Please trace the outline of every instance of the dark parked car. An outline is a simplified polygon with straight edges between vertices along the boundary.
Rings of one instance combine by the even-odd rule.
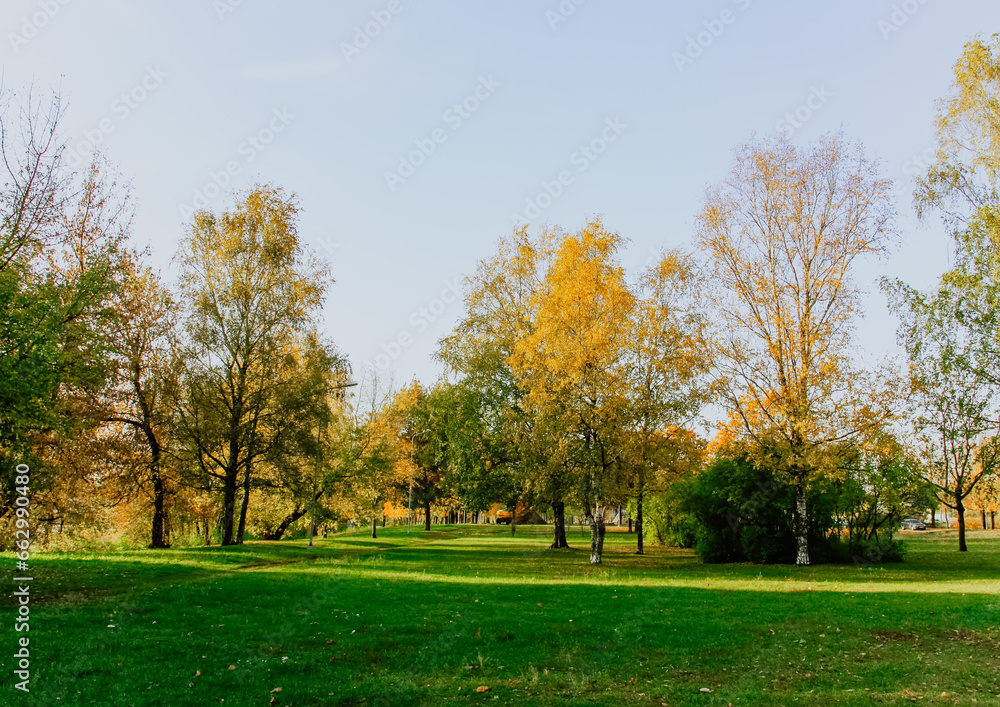
[[[901,530],[907,530],[911,531],[918,530],[926,530],[927,528],[924,522],[917,519],[908,518],[910,519],[904,519],[901,524]]]

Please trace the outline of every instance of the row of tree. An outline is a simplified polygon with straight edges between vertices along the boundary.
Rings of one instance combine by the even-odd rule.
[[[960,549],[965,551],[965,500],[980,487],[992,504],[999,425],[996,404],[998,324],[998,166],[1000,162],[1000,40],[970,42],[957,66],[953,93],[939,105],[937,159],[916,190],[921,213],[942,212],[955,238],[958,266],[945,274],[937,292],[921,293],[899,281],[882,281],[894,311],[903,320],[900,335],[909,367],[863,365],[853,342],[862,292],[852,276],[860,259],[888,255],[896,239],[892,186],[860,146],[835,133],[804,149],[783,138],[755,139],[737,151],[731,176],[708,190],[694,232],[701,259],[674,250],[629,282],[617,257],[624,241],[596,219],[574,234],[551,228],[533,238],[523,229],[515,232],[468,280],[465,314],[438,353],[452,377],[439,388],[462,402],[443,406],[429,433],[436,435],[434,467],[470,476],[461,486],[489,483],[510,508],[523,500],[552,506],[556,520],[554,547],[563,546],[562,511],[567,500],[582,508],[591,527],[591,562],[600,562],[606,508],[631,501],[641,529],[644,497],[699,461],[702,447],[689,430],[704,403],[719,402],[729,416],[713,443],[715,454],[749,458],[791,489],[797,564],[810,563],[810,491],[826,481],[865,475],[848,515],[888,506],[879,496],[902,469],[913,469],[958,516]]]
[[[349,373],[346,362],[317,331],[317,315],[331,280],[327,266],[304,251],[297,235],[297,201],[273,186],[258,186],[240,196],[234,209],[219,215],[200,211],[189,225],[176,257],[181,275],[175,291],[165,286],[130,243],[131,212],[128,189],[109,176],[109,167],[98,160],[81,176],[65,169],[58,127],[62,109],[57,96],[47,101],[8,90],[4,95],[0,140],[7,175],[2,194],[3,221],[0,233],[0,314],[3,318],[0,373],[0,517],[12,523],[17,465],[32,468],[31,515],[40,527],[78,530],[145,520],[153,548],[169,545],[171,511],[205,529],[219,525],[223,544],[243,541],[253,495],[277,496],[293,517],[310,498],[311,461],[320,456],[329,421],[338,406],[336,390]]]
[[[955,239],[956,263],[933,293],[919,292],[899,281],[884,281],[909,365],[863,365],[854,343],[862,291],[853,276],[860,260],[888,254],[896,239],[891,184],[859,145],[836,133],[803,148],[782,137],[755,139],[736,151],[730,176],[709,189],[695,223],[694,252],[667,250],[630,277],[620,260],[626,241],[596,217],[577,231],[516,229],[467,279],[463,314],[436,354],[448,373],[429,390],[416,382],[391,396],[370,385],[348,405],[349,364],[319,332],[318,316],[331,280],[329,267],[304,248],[297,233],[298,203],[278,187],[263,184],[237,195],[229,211],[196,213],[179,244],[177,286],[167,287],[130,244],[129,193],[99,160],[82,176],[64,170],[58,131],[61,105],[6,91],[0,123],[0,144],[8,177],[3,187],[0,253],[0,522],[13,523],[17,464],[32,467],[32,523],[50,530],[139,528],[156,548],[187,531],[231,545],[251,534],[274,539],[303,524],[314,505],[321,520],[371,521],[373,535],[389,509],[419,505],[429,526],[432,505],[475,512],[501,506],[551,508],[555,548],[566,547],[566,508],[579,509],[591,529],[591,562],[601,562],[608,510],[626,505],[634,515],[641,553],[648,508],[655,511],[658,535],[671,526],[671,486],[705,469],[706,476],[687,498],[711,498],[718,473],[760,485],[731,512],[739,529],[720,546],[733,553],[750,520],[776,498],[786,498],[793,560],[808,565],[819,530],[817,508],[835,485],[839,518],[871,543],[933,486],[938,501],[955,509],[964,551],[966,498],[979,493],[981,509],[996,502],[998,344],[1000,340],[1000,192],[1000,39],[970,41],[957,65],[954,90],[939,106],[937,159],[916,189],[921,215],[942,214]],[[693,432],[707,411],[723,419],[710,443]],[[705,528],[719,519],[690,511]]]

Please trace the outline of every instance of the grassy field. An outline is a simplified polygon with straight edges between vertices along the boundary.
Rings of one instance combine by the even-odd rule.
[[[884,567],[701,565],[690,552],[653,546],[644,557],[634,555],[634,535],[610,533],[603,566],[588,565],[588,538],[574,529],[568,551],[547,550],[549,528],[520,527],[514,539],[505,527],[441,526],[429,531],[387,528],[375,541],[362,532],[329,537],[309,551],[304,542],[252,543],[239,547],[89,554],[41,554],[32,558],[31,695],[14,690],[11,671],[18,634],[8,628],[1,654],[5,679],[3,704],[74,705],[395,705],[490,704],[549,705],[869,705],[873,704],[1000,705],[1000,532],[970,532],[970,552],[959,555],[954,531],[908,535],[908,562]]]

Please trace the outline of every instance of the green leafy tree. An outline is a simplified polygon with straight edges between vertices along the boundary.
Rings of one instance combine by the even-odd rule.
[[[184,394],[179,410],[178,434],[182,436],[192,466],[201,475],[207,488],[212,478],[221,485],[223,513],[222,528],[224,546],[238,542],[235,507],[238,489],[243,486],[245,509],[256,463],[269,455],[283,436],[303,422],[282,400],[295,397],[301,389],[296,370],[301,368],[295,353],[309,333],[330,281],[327,267],[303,251],[297,232],[298,203],[278,188],[264,184],[241,194],[233,210],[217,215],[206,211],[196,212],[177,257],[181,267],[180,287],[187,304],[185,325],[188,341],[185,351]]]
[[[81,435],[92,435],[100,421],[102,400],[95,399],[94,391],[103,389],[108,374],[103,335],[108,319],[108,302],[117,287],[119,267],[130,224],[127,192],[119,186],[98,159],[83,175],[75,175],[62,168],[63,143],[58,139],[62,105],[58,94],[45,101],[33,94],[0,89],[0,154],[5,172],[0,191],[0,518],[12,510],[16,464],[27,463],[32,469],[33,491],[44,491],[57,482],[51,460],[61,447]],[[56,519],[59,505],[54,496],[45,504]],[[34,508],[43,514],[43,498],[38,498]]]

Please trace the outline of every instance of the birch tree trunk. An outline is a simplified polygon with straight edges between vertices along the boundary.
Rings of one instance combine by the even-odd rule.
[[[588,513],[591,530],[591,553],[590,564],[600,564],[602,560],[603,546],[606,527],[604,519],[605,507],[603,503],[599,502],[594,506],[593,513],[588,507]]]
[[[808,534],[808,519],[806,490],[804,484],[800,482],[795,487],[795,530],[797,547],[796,562],[797,566],[806,566],[810,565]]]

